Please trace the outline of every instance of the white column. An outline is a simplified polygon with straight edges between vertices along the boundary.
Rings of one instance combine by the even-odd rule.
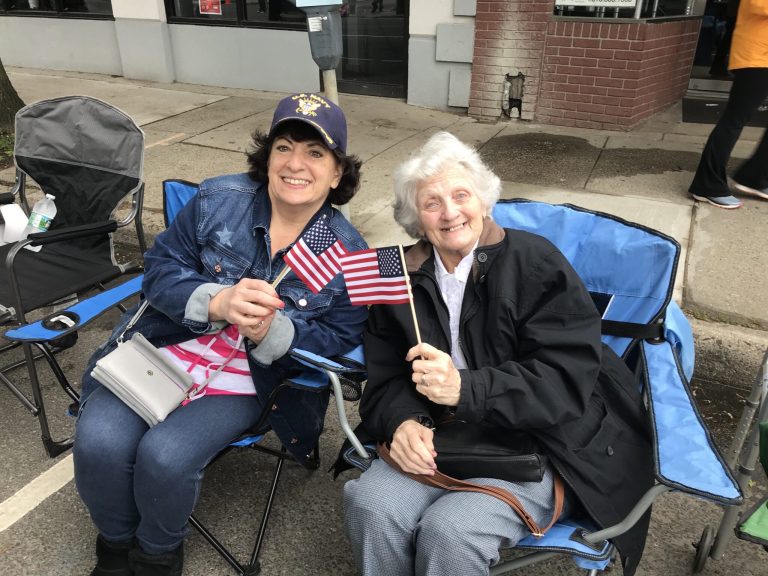
[[[171,82],[175,81],[175,69],[172,54],[170,36],[163,0],[112,0],[112,6],[118,43],[124,76],[127,78]]]
[[[163,0],[112,0],[112,4],[113,14],[115,18],[130,19],[156,20],[162,22],[166,21],[165,7]]]

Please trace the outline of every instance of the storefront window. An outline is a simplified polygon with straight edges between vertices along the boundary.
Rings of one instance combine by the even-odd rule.
[[[112,16],[111,0],[0,0],[0,9],[8,13],[12,12],[16,15],[32,15],[37,14],[51,16],[86,15]]]
[[[222,0],[218,2],[213,2],[194,0],[174,0],[173,5],[173,15],[182,18],[198,18],[216,21],[237,20],[237,7],[235,2],[231,0]],[[171,16],[171,12],[167,15]]]
[[[224,24],[246,25],[251,24],[274,28],[306,29],[306,18],[304,13],[287,0],[166,0],[166,7],[169,21],[186,22],[194,20],[198,23],[213,22]]]
[[[339,8],[342,25],[343,56],[336,72],[338,89],[342,92],[402,98],[406,96],[408,28],[408,2],[404,0],[344,0]],[[168,22],[175,24],[234,26],[297,30],[307,30],[306,14],[288,0],[166,0]]]
[[[0,7],[9,12],[28,13],[47,13],[47,15],[88,14],[103,15],[112,15],[111,0],[0,0]]]
[[[341,8],[343,39],[343,57],[336,72],[339,91],[352,93],[401,98],[406,98],[408,28],[407,13],[408,7],[405,0],[376,0],[371,2],[359,0],[345,0]]]
[[[246,0],[246,20],[256,22],[292,22],[304,25],[306,17],[304,13],[287,0]]]
[[[692,2],[688,0],[556,0],[554,14],[560,16],[607,18],[648,18],[688,15]],[[637,1],[640,3],[639,13],[637,9]]]

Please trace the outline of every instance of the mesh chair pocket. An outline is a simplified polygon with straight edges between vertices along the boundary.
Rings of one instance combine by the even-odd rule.
[[[365,379],[365,375],[359,374],[348,374],[346,375],[339,375],[339,380],[341,387],[343,400],[350,402],[355,402],[361,399],[362,391],[362,386]]]

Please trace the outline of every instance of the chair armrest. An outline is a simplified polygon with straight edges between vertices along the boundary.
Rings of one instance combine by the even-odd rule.
[[[320,370],[327,370],[339,374],[349,375],[354,374],[366,374],[366,368],[364,363],[363,350],[362,345],[340,356],[331,358],[327,358],[315,353],[296,348],[290,351],[290,355],[295,359],[306,366]]]
[[[0,205],[10,204],[14,202],[15,200],[15,196],[13,192],[8,192],[4,193],[0,193]]]
[[[290,353],[292,357],[301,363],[313,369],[313,371],[304,371],[299,380],[300,385],[306,387],[310,386],[317,387],[321,381],[326,387],[329,382],[333,391],[340,425],[344,433],[352,445],[354,451],[363,459],[368,458],[368,452],[355,434],[347,419],[344,404],[344,397],[339,376],[349,376],[355,374],[365,375],[366,371],[363,356],[363,346],[358,347],[342,356],[329,359],[308,351],[294,348]],[[298,379],[292,379],[295,383]]]
[[[361,455],[355,447],[351,445],[342,447],[342,451],[341,458],[346,462],[355,468],[363,472],[367,471],[375,458],[377,458],[375,444],[361,444],[366,453],[366,456]]]
[[[641,349],[645,360],[649,406],[655,445],[657,479],[664,485],[726,505],[741,504],[743,497],[741,490],[715,444],[694,403],[677,354],[669,342],[654,344],[643,341]]]
[[[70,227],[44,232],[30,234],[27,238],[32,241],[31,246],[37,246],[67,240],[114,232],[117,228],[117,222],[112,220]]]
[[[141,286],[144,275],[139,275],[125,282],[77,303],[66,309],[57,311],[36,322],[9,330],[3,335],[10,340],[31,343],[39,343],[52,341],[82,328],[99,316],[124,300],[141,292]]]
[[[311,370],[305,370],[295,376],[289,378],[287,382],[290,387],[300,389],[312,391],[318,391],[328,389],[329,380],[325,372],[313,369]]]

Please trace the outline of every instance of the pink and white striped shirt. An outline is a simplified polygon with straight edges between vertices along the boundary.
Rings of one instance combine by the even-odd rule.
[[[160,348],[177,366],[191,374],[196,386],[203,384],[207,377],[218,369],[236,349],[233,357],[199,396],[193,396],[192,399],[206,395],[257,395],[248,364],[244,343],[240,339],[240,335],[236,326],[229,325],[220,332],[205,335],[173,345]]]

